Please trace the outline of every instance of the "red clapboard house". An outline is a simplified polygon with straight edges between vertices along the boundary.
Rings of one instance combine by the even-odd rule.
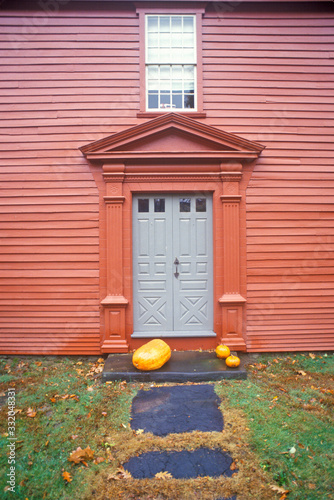
[[[0,228],[1,233],[0,282],[0,347],[2,354],[90,354],[127,352],[158,336],[165,339],[174,350],[210,349],[222,342],[239,351],[331,350],[334,346],[334,3],[330,1],[166,1],[2,0],[0,8],[1,99]]]

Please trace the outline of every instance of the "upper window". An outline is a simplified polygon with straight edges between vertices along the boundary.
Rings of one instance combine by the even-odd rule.
[[[196,110],[196,16],[192,15],[146,15],[145,59],[146,73],[146,110],[183,110],[187,111]]]

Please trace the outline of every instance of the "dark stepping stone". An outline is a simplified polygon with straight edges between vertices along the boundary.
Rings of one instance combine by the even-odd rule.
[[[137,457],[133,457],[124,465],[124,469],[131,473],[132,477],[136,479],[153,478],[158,472],[169,472],[175,479],[183,479],[201,477],[205,476],[216,477],[223,475],[229,477],[237,471],[231,471],[230,467],[233,460],[227,453],[217,449],[201,448],[193,451],[166,452],[168,451],[160,452],[155,451],[142,454]]]
[[[222,431],[224,426],[223,417],[219,409],[220,400],[216,394],[212,385],[207,384],[203,385],[160,387],[153,388],[148,391],[140,390],[133,400],[132,404],[131,423],[131,428],[136,430],[141,429],[159,436],[164,436],[171,433],[178,433],[191,432],[195,430],[205,432],[218,431]]]

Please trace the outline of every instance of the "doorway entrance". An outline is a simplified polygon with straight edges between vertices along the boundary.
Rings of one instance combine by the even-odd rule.
[[[133,196],[133,287],[134,329],[133,337],[160,337],[215,336],[213,329],[213,252],[212,219],[212,196],[208,194],[142,194]]]

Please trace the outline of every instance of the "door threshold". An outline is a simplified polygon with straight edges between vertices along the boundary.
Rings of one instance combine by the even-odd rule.
[[[203,330],[205,331],[200,331],[196,332],[192,331],[162,331],[164,332],[159,331],[151,332],[135,332],[130,336],[133,338],[174,338],[193,337],[197,338],[206,337],[217,337],[216,333],[212,331],[207,331]]]

